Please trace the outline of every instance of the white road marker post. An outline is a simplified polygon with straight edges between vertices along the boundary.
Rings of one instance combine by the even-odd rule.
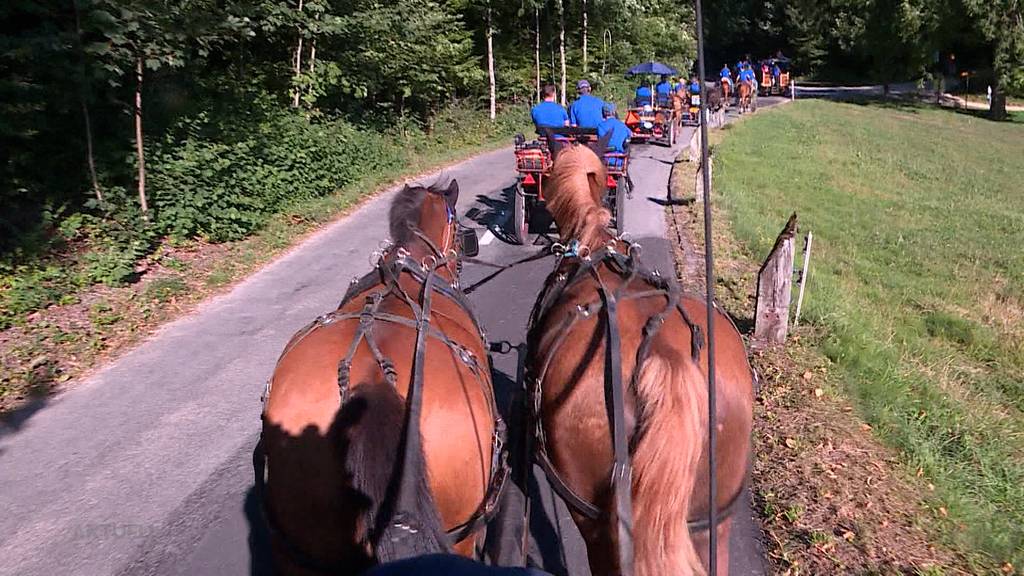
[[[803,265],[800,275],[800,283],[797,303],[794,320],[794,328],[798,325],[807,278],[809,269],[809,265],[813,236],[811,231],[808,231],[805,243]]]

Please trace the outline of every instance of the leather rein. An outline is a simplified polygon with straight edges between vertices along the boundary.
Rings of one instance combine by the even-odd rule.
[[[436,272],[441,269],[460,266],[459,254],[453,249],[442,252],[420,231],[414,228],[413,232],[430,247],[434,254],[417,263],[404,248],[386,248],[379,252],[374,270],[351,283],[337,310],[319,317],[297,333],[282,354],[282,358],[303,339],[318,328],[338,322],[359,321],[355,336],[338,365],[338,387],[342,405],[349,399],[351,363],[361,343],[366,343],[386,381],[394,387],[397,377],[394,363],[382,353],[374,334],[374,326],[379,321],[416,330],[413,373],[406,399],[407,408],[402,470],[394,512],[388,523],[370,531],[369,540],[375,543],[385,536],[396,542],[420,529],[409,512],[416,509],[416,475],[407,472],[416,471],[421,447],[420,423],[421,419],[426,338],[432,338],[446,345],[474,376],[487,398],[494,428],[490,477],[483,500],[467,521],[447,531],[448,541],[452,544],[459,543],[478,531],[494,517],[509,471],[505,446],[506,426],[497,409],[492,387],[485,375],[490,373],[490,354],[484,364],[466,347],[450,338],[430,323],[431,314],[445,316],[431,307],[434,293],[459,306],[472,321],[486,351],[491,350],[479,323],[457,281],[447,284]],[[254,454],[257,493],[270,531],[277,536],[293,561],[312,571],[329,572],[342,568],[341,564],[325,563],[307,554],[284,536],[266,503],[267,466],[261,439]],[[396,296],[410,308],[413,318],[381,311],[380,306],[387,296]],[[411,276],[422,288],[415,299],[398,282],[403,275]],[[341,308],[358,296],[369,291],[359,312],[341,312]],[[269,396],[269,381],[264,399]]]
[[[562,319],[537,371],[527,377],[528,397],[532,400],[529,415],[533,422],[534,459],[544,472],[551,486],[574,511],[590,519],[600,518],[604,512],[574,491],[557,471],[548,454],[541,415],[542,386],[549,367],[574,325],[602,312],[606,319],[605,374],[604,391],[611,431],[614,463],[611,480],[614,487],[620,551],[620,568],[625,576],[631,575],[633,562],[631,466],[630,458],[640,438],[640,433],[628,439],[625,423],[625,407],[618,309],[623,301],[662,298],[665,304],[662,310],[649,317],[644,326],[633,373],[629,377],[629,391],[635,394],[639,374],[655,337],[669,314],[678,313],[691,330],[691,356],[696,363],[703,345],[702,329],[692,321],[680,302],[682,294],[676,285],[656,272],[649,272],[639,263],[640,245],[626,241],[620,237],[592,254],[587,248],[574,241],[567,246],[557,245],[553,248],[558,258],[554,270],[548,278],[531,314],[528,331],[531,336],[569,288],[588,279],[596,284],[598,298],[585,304],[579,304]],[[603,267],[624,280],[617,288],[611,289],[602,279],[598,270]],[[718,524],[728,517],[742,492],[742,487],[724,507],[718,518]],[[705,520],[688,520],[688,528],[692,531],[709,530],[709,523]],[[627,288],[635,281],[644,284],[648,289],[628,292]],[[626,254],[616,248],[619,242],[627,243]],[[635,419],[642,422],[642,413]]]

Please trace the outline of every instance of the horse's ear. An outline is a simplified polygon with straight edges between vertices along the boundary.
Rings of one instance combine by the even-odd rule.
[[[605,153],[608,149],[608,145],[613,132],[609,131],[603,136],[590,146],[591,148],[599,158],[603,158]]]
[[[564,149],[565,145],[563,141],[557,138],[555,133],[549,129],[545,128],[545,136],[547,140],[547,144],[553,163],[556,159],[560,152]]]
[[[447,189],[444,194],[449,201],[454,205],[458,198],[459,192],[459,186],[457,180],[453,179],[450,183]]]

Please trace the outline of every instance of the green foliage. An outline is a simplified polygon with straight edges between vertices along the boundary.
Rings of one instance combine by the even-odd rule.
[[[273,109],[242,135],[211,124],[205,116],[182,121],[187,137],[179,145],[177,137],[170,137],[152,151],[151,187],[158,227],[179,238],[200,236],[216,241],[240,239],[258,228],[271,216],[288,203],[323,196],[365,175],[396,168],[404,161],[401,148],[378,133],[361,131],[344,121],[311,121],[301,114]]]
[[[145,297],[160,302],[166,302],[178,295],[183,293],[187,290],[187,286],[182,278],[178,276],[169,276],[153,280],[147,285],[144,293]]]

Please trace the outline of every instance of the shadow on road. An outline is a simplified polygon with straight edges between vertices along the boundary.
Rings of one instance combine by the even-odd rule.
[[[13,435],[20,431],[32,417],[50,403],[52,397],[45,386],[38,386],[31,389],[29,393],[30,397],[26,403],[5,413],[0,413],[0,439]],[[0,455],[5,451],[0,447]]]
[[[528,564],[555,574],[564,574],[568,572],[562,546],[563,538],[557,522],[552,520],[545,506],[540,505],[542,490],[551,492],[539,469],[532,465],[532,458],[526,454],[527,415],[526,393],[516,379],[501,371],[492,369],[492,379],[494,386],[496,402],[510,432],[507,442],[512,481],[506,485],[498,512],[488,528],[483,557],[489,564],[504,566],[522,566],[522,544],[525,507],[524,487],[528,487],[532,502],[529,519],[530,538],[528,552]]]
[[[250,568],[249,572],[251,576],[273,576],[272,558],[270,551],[270,539],[262,508],[254,486],[246,492],[243,505],[244,513],[249,525],[248,543],[250,555]]]

